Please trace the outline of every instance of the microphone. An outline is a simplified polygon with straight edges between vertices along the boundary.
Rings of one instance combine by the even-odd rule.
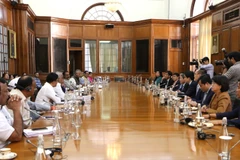
[[[32,110],[25,107],[23,108],[27,110],[32,113],[33,113],[38,116],[44,119],[45,120],[50,120],[52,123],[52,119],[49,119],[43,116],[42,116],[39,114],[33,111]],[[61,126],[61,129],[64,133],[63,141],[67,141],[69,138],[71,134],[70,133],[66,133],[66,132]],[[30,143],[30,139],[29,142],[27,143],[33,144],[31,143]]]
[[[44,119],[45,120],[49,120],[47,118],[42,116],[39,114],[35,112],[30,109],[29,109],[26,107],[23,108],[30,112]]]
[[[48,149],[50,152],[51,153],[49,153],[51,157],[53,156],[55,152],[62,152],[62,149],[60,148],[44,148],[44,149],[46,153]],[[26,142],[37,148],[39,147],[30,141],[32,140],[27,139]]]
[[[37,148],[38,146],[31,142],[31,140],[27,139],[26,142]]]

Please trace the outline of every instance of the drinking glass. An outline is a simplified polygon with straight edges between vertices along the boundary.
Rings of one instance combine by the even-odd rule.
[[[229,145],[230,140],[232,140],[232,137],[230,136],[221,136],[219,137],[220,139],[220,144],[221,142],[220,146],[221,148],[219,156],[221,157],[221,160],[230,160]]]

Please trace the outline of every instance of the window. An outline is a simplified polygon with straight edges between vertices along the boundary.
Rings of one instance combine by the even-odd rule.
[[[53,69],[55,71],[63,71],[67,70],[67,41],[66,39],[56,38],[51,39],[53,40]]]
[[[8,72],[8,39],[7,28],[1,25],[0,26],[0,71],[1,75],[3,74],[1,73]]]
[[[121,49],[122,53],[121,56],[122,62],[121,61],[122,68],[121,66],[122,72],[131,72],[132,70],[132,42],[130,41],[124,41],[122,42],[121,43]]]
[[[198,59],[199,57],[199,21],[198,21],[191,23],[191,34],[190,47],[191,45],[190,50],[190,61],[192,61],[192,59]],[[195,70],[194,66],[190,66],[191,71],[192,70]]]
[[[136,72],[140,73],[144,72],[148,72],[149,70],[149,40],[137,40],[136,43]]]
[[[92,73],[96,72],[96,41],[94,40],[86,40],[85,43],[85,70],[89,71],[90,72],[94,72]]]
[[[104,3],[97,3],[91,6],[84,12],[82,17],[81,20],[94,20],[111,21],[124,21],[122,14],[121,15],[120,11],[112,12],[107,10],[107,9],[104,5]]]
[[[118,72],[118,41],[100,41],[99,44],[99,63],[100,73],[106,73],[106,72],[110,73],[114,73]]]
[[[191,16],[195,16],[200,14],[204,12],[206,8],[205,8],[207,1],[208,0],[196,0],[191,3],[194,3],[194,6],[191,11]]]
[[[35,48],[36,64],[36,71],[39,72],[48,72],[48,38],[36,38],[35,43]]]
[[[70,47],[75,47],[73,48],[78,47],[82,47],[82,44],[81,39],[70,39],[69,42],[70,40],[69,44],[70,42]]]
[[[173,39],[175,40],[171,40],[171,47],[173,48],[177,48],[181,49],[182,47],[182,45],[181,40]]]
[[[168,40],[166,39],[155,39],[154,42],[154,71],[157,72],[155,71],[165,72],[167,70],[168,60]]]

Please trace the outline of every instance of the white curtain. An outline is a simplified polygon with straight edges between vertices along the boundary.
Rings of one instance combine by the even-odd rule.
[[[100,69],[100,73],[111,72],[118,72],[118,42],[116,41],[100,41],[99,56]]]
[[[92,69],[92,73],[93,71],[95,74],[96,70],[96,43],[94,40],[94,43],[90,43],[89,45],[90,53],[90,60]]]
[[[199,52],[198,59],[202,59],[202,58],[207,56],[211,62],[211,38],[212,32],[211,34],[212,26],[212,17],[210,16],[205,18],[201,20],[200,19],[199,26]]]

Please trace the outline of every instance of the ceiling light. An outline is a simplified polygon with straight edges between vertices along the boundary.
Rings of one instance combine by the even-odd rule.
[[[119,11],[119,9],[121,5],[121,3],[117,0],[107,0],[109,1],[105,2],[105,4],[104,4],[107,9],[112,12],[116,12],[118,9]]]

